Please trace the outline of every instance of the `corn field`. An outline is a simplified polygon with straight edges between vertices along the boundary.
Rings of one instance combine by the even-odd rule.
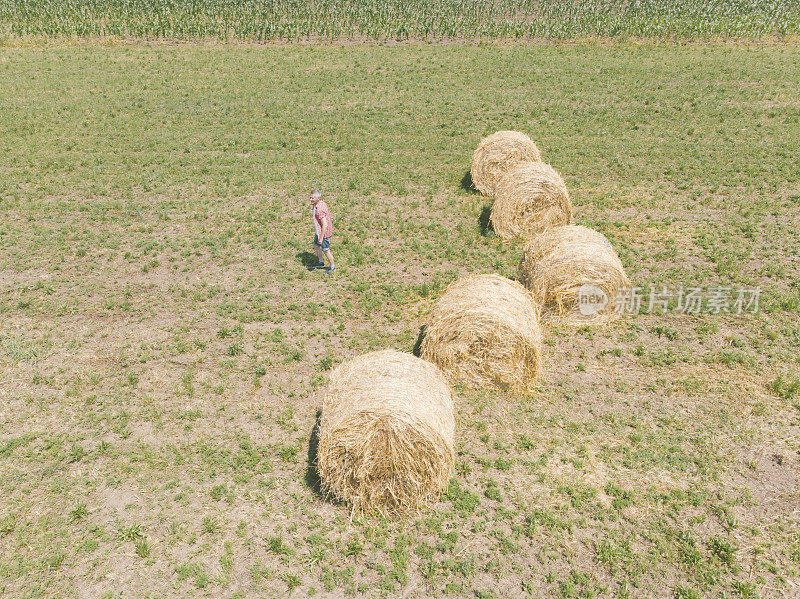
[[[552,39],[572,39],[588,37],[634,37],[683,40],[792,38],[800,34],[800,0],[632,0],[620,2],[598,0],[0,0],[0,37],[98,37],[183,40],[209,39],[258,41],[319,39],[342,40]]]

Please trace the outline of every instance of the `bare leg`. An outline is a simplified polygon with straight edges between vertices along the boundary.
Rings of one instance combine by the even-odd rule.
[[[324,252],[324,254],[328,259],[330,268],[334,268],[335,267],[334,262],[332,251],[329,249]],[[319,259],[322,260],[322,258]]]
[[[314,246],[318,258],[318,262],[320,263],[324,262],[323,257],[323,253],[320,246]]]

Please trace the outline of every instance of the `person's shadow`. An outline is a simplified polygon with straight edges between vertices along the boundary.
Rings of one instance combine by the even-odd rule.
[[[301,263],[304,267],[310,270],[318,263],[318,257],[314,253],[307,251],[301,251],[296,254],[296,257]]]

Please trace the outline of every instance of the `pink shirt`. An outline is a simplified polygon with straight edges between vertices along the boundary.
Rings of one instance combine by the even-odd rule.
[[[333,231],[332,218],[330,210],[326,203],[322,199],[312,208],[312,216],[315,228],[315,232],[319,240],[322,240],[321,233],[323,222],[325,225],[325,238],[330,237]]]

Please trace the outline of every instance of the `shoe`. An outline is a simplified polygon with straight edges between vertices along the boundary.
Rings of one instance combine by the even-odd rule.
[[[333,267],[329,267],[324,269],[324,273],[327,274],[331,274],[336,271],[335,266]]]
[[[317,263],[310,268],[314,269],[320,269],[325,268],[325,263],[323,262],[319,262]]]

